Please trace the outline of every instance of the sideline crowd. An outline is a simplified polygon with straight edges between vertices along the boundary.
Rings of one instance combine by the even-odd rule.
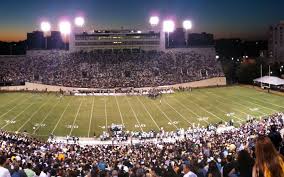
[[[193,128],[189,129],[184,132],[185,138],[182,140],[176,140],[175,143],[168,143],[164,142],[156,143],[151,142],[132,145],[103,145],[81,146],[77,144],[51,143],[41,141],[22,134],[9,133],[4,131],[0,131],[0,177],[41,177],[58,176],[75,177],[79,176],[96,177],[203,177],[284,177],[284,169],[283,153],[283,145],[281,134],[284,130],[284,113],[276,113],[259,120],[253,119],[248,121],[239,127],[222,132],[217,132],[215,128]]]

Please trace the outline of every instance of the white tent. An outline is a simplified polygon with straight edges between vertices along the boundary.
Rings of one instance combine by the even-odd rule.
[[[274,76],[263,76],[265,77],[261,77],[253,80],[255,82],[268,84],[277,86],[284,85],[284,79],[279,78]]]

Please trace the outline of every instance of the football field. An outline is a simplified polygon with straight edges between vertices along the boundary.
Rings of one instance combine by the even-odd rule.
[[[0,128],[9,131],[27,132],[40,137],[46,137],[52,133],[58,136],[65,136],[67,135],[85,137],[92,137],[95,133],[99,136],[111,123],[124,125],[126,130],[135,131],[143,131],[158,130],[162,127],[166,130],[175,130],[178,128],[186,128],[190,126],[205,125],[209,123],[224,122],[233,119],[236,125],[238,125],[246,120],[248,116],[253,116],[257,118],[277,112],[284,112],[284,96],[258,91],[256,89],[240,86],[234,86],[230,87],[194,89],[192,92],[177,92],[174,94],[164,95],[156,99],[151,99],[145,96],[89,96],[85,97],[81,96],[68,96],[60,97],[55,94],[25,93],[0,93]]]

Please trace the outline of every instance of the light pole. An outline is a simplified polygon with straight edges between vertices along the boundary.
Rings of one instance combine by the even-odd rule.
[[[158,25],[160,21],[158,16],[151,16],[149,20],[150,26],[151,24],[152,30],[156,31],[155,30],[154,28],[157,26],[158,26]]]
[[[187,20],[183,21],[183,27],[185,30],[185,38],[186,46],[188,46],[188,30],[191,30],[192,28],[192,22],[190,20]]]
[[[169,49],[170,43],[169,45],[170,40],[169,39],[171,31],[172,33],[175,29],[175,25],[173,21],[171,20],[165,20],[163,23],[163,31],[167,33],[167,39],[168,37],[167,41],[168,45],[167,45]]]
[[[45,39],[45,49],[47,49],[47,33],[50,31],[51,27],[50,23],[46,21],[42,21],[44,22],[41,22],[41,29],[44,33]]]
[[[64,36],[65,44],[65,50],[67,50],[67,34],[68,36],[71,32],[71,25],[69,21],[63,21],[59,23],[59,27],[61,34],[65,35]]]

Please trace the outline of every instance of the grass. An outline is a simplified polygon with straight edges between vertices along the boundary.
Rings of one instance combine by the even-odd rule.
[[[97,136],[102,133],[106,127],[113,123],[118,124],[124,124],[127,130],[136,131],[141,131],[158,130],[162,127],[166,130],[174,130],[181,127],[186,128],[195,124],[205,125],[212,123],[233,119],[237,125],[245,121],[248,115],[259,118],[262,116],[284,111],[284,97],[279,95],[266,93],[252,88],[237,86],[231,87],[194,89],[192,92],[179,92],[169,95],[163,95],[161,98],[154,100],[144,96],[88,97],[83,97],[67,96],[60,98],[54,94],[22,93],[0,93],[0,128],[9,131],[25,131],[40,137],[46,137],[51,133],[60,136],[73,135],[83,137],[92,137],[95,131]]]

